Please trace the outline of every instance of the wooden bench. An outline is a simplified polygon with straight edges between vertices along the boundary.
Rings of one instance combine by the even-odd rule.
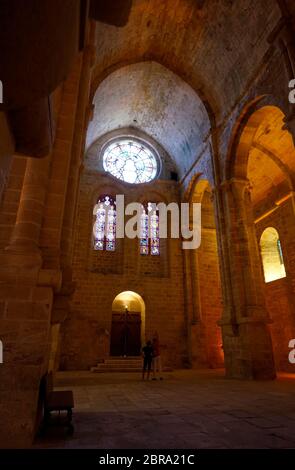
[[[74,400],[72,391],[53,391],[53,378],[52,373],[48,373],[43,377],[44,403],[44,412],[43,421],[41,427],[41,434],[45,431],[48,426],[62,426],[68,428],[68,432],[71,436],[74,432],[74,428],[72,422],[72,411],[74,407]],[[58,413],[57,415],[53,415],[52,413]]]

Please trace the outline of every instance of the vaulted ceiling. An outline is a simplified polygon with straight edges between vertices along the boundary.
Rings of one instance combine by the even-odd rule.
[[[201,100],[192,88],[176,75],[158,63],[146,61],[121,68],[108,76],[100,85],[94,97],[94,116],[89,125],[87,136],[87,148],[100,137],[113,130],[131,126],[140,129],[153,138],[166,150],[175,162],[181,175],[189,170],[196,157],[205,148],[210,129],[210,124],[206,110]]]
[[[268,37],[278,23],[281,13],[276,0],[269,0],[265,2],[253,0],[134,0],[128,22],[122,29],[100,23],[97,24],[97,58],[94,72],[93,89],[96,89],[99,82],[111,70],[130,63],[139,62],[145,59],[155,60],[176,73],[189,83],[209,102],[211,107],[218,116],[226,115],[243,93],[249,81],[257,71],[257,67],[269,47]]]
[[[269,47],[268,37],[278,23],[281,13],[276,0],[261,2],[254,0],[133,0],[129,19],[125,27],[119,28],[97,22],[96,59],[92,80],[92,96],[94,100],[94,118],[89,127],[87,138],[87,147],[102,134],[121,127],[133,125],[157,140],[168,152],[176,163],[180,176],[185,174],[203,149],[210,129],[209,117],[213,114],[218,124],[229,115],[250,82]]]

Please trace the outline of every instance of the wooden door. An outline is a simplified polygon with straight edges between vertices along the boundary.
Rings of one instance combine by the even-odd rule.
[[[111,340],[110,351],[110,356],[136,356],[140,355],[141,345],[141,314],[136,312],[131,314],[119,313],[113,313],[112,316]]]

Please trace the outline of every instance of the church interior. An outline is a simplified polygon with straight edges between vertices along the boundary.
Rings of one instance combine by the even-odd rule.
[[[29,0],[1,0],[0,11],[0,337],[2,350],[0,368],[0,448],[63,447],[141,447],[145,445],[168,447],[295,447],[295,354],[292,362],[295,333],[295,112],[290,85],[295,76],[295,3],[291,0]],[[43,417],[44,379],[50,375],[56,390],[74,391],[73,436],[38,434]],[[183,250],[183,237],[160,237],[158,203],[179,207],[189,203],[189,226],[193,228],[192,205],[201,204],[200,247]],[[118,237],[118,195],[124,196],[124,205],[139,203],[141,208],[139,234],[136,238]],[[163,381],[141,380],[142,347],[156,335],[160,347]]]

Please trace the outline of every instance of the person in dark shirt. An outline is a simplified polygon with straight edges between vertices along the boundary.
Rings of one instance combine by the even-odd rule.
[[[142,377],[143,381],[145,377],[145,373],[147,370],[147,380],[149,380],[151,369],[152,362],[153,358],[153,349],[151,341],[147,341],[146,345],[142,348],[143,362],[143,366]]]

